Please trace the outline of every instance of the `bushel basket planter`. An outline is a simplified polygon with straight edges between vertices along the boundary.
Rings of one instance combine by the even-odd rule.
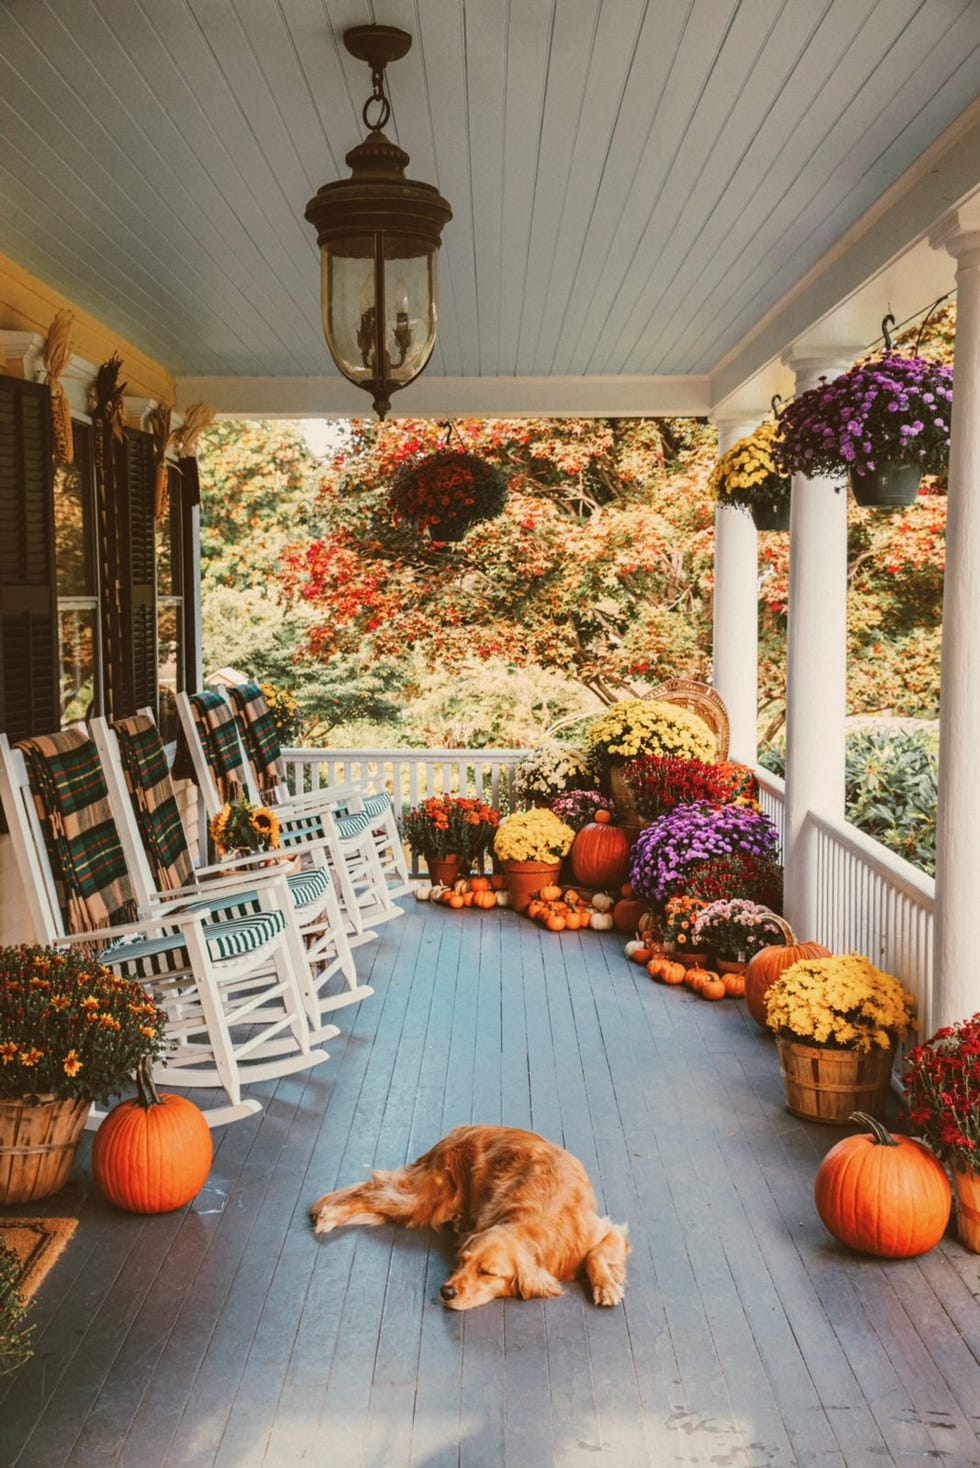
[[[838,1126],[846,1125],[851,1112],[860,1111],[879,1118],[883,1115],[887,1103],[896,1049],[876,1049],[866,1054],[855,1050],[826,1048],[797,1042],[780,1036],[776,1041],[786,1093],[787,1110],[803,1119]]]
[[[33,1201],[58,1193],[68,1180],[91,1104],[88,1099],[57,1100],[51,1097],[39,1097],[33,1105],[26,1099],[0,1101],[0,1204],[7,1205]]]

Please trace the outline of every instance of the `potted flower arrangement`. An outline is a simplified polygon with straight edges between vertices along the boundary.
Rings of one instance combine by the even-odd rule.
[[[38,946],[0,948],[0,1203],[17,1203],[57,1193],[67,1180],[90,1106],[122,1092],[134,1076],[141,1059],[163,1054],[166,1017],[152,1002],[142,984],[119,977],[85,952]]]
[[[970,1019],[938,1030],[929,1040],[907,1052],[907,1069],[902,1077],[911,1126],[950,1170],[957,1199],[957,1227],[961,1243],[980,1254],[980,1012]]]
[[[502,821],[494,839],[493,853],[502,867],[513,907],[520,912],[526,909],[534,891],[555,882],[560,874],[562,858],[570,851],[576,832],[549,809],[535,808],[512,814]]]
[[[718,750],[714,734],[705,721],[688,709],[664,701],[636,699],[618,702],[592,721],[587,729],[587,746],[591,757],[607,774],[610,789],[621,820],[627,825],[642,825],[644,819],[632,804],[623,766],[644,754],[704,761],[712,761]]]
[[[478,798],[444,795],[430,797],[406,812],[402,819],[402,832],[413,853],[424,856],[433,880],[439,883],[450,883],[471,867],[471,863],[480,861],[490,844],[499,825],[499,812]]]
[[[791,480],[776,464],[773,447],[779,424],[774,420],[766,420],[750,435],[741,439],[720,457],[712,473],[711,484],[719,503],[741,509],[751,514],[758,530],[789,530]]]
[[[764,947],[784,944],[789,930],[783,919],[763,905],[743,898],[735,898],[702,905],[691,931],[691,942],[695,948],[710,951],[720,963],[744,966],[753,955]]]
[[[890,351],[881,356],[860,361],[843,374],[800,395],[782,409],[774,446],[775,460],[784,474],[799,472],[809,475],[847,476],[858,504],[892,508],[914,502],[922,474],[941,473],[948,461],[953,375],[950,367],[918,357],[906,357]]]
[[[721,805],[737,800],[752,800],[757,787],[749,767],[730,762],[706,763],[701,760],[659,755],[643,755],[623,767],[623,774],[634,807],[646,821],[654,821],[680,804],[700,802]]]
[[[612,800],[598,791],[591,790],[575,789],[558,796],[551,803],[551,810],[567,825],[577,833],[587,825],[596,821],[596,813],[602,811],[612,820],[616,814]]]
[[[598,782],[598,772],[594,763],[583,750],[555,743],[538,747],[522,756],[515,766],[515,793],[518,799],[526,802],[535,801],[550,805],[557,796],[569,791],[594,789]]]
[[[472,524],[499,516],[506,502],[508,479],[500,468],[478,455],[447,448],[401,464],[394,477],[389,494],[389,505],[396,519],[411,520],[435,542],[460,541]]]
[[[895,977],[880,970],[866,957],[855,953],[821,958],[805,958],[788,967],[769,988],[765,1001],[767,1027],[776,1034],[789,1111],[808,1119],[840,1126],[854,1110],[879,1116],[886,1104],[897,1043],[905,1038],[914,1022],[915,999]]]
[[[209,832],[219,855],[224,856],[230,853],[251,853],[271,850],[279,846],[280,832],[278,818],[271,810],[263,806],[255,807],[243,793],[224,804],[221,811],[210,821]]]
[[[662,905],[671,897],[688,889],[692,872],[699,864],[735,851],[741,851],[757,857],[774,857],[778,846],[778,831],[766,815],[749,807],[736,804],[717,806],[699,802],[678,806],[641,832],[634,845],[631,859],[630,880],[637,896]]]
[[[683,894],[669,899],[665,905],[662,935],[665,950],[687,964],[698,963],[707,958],[707,949],[698,945],[692,937],[696,921],[705,905],[701,900]]]

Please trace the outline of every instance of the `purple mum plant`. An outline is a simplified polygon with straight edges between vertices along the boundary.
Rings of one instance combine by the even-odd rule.
[[[774,824],[763,814],[746,806],[732,805],[716,807],[703,802],[679,805],[641,832],[632,849],[630,880],[638,897],[658,903],[683,890],[691,870],[699,864],[738,850],[762,857],[774,856],[778,846],[778,834]]]
[[[948,460],[953,379],[952,368],[923,358],[891,354],[859,362],[834,380],[822,379],[818,386],[798,396],[782,408],[773,450],[776,462],[784,474],[831,475],[853,473],[860,478],[890,462],[916,464],[925,475],[943,472]]]

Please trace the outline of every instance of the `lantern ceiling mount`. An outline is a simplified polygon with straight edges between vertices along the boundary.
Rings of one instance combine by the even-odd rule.
[[[361,113],[370,135],[345,156],[352,176],[323,185],[306,206],[305,216],[316,229],[321,258],[321,304],[324,333],[333,360],[346,378],[371,394],[379,418],[385,418],[393,392],[414,380],[424,369],[434,349],[437,325],[437,256],[443,227],[452,217],[451,207],[434,186],[404,177],[410,156],[383,133],[392,112],[385,85],[385,66],[409,52],[412,36],[394,27],[367,25],[347,29],[343,39],[348,52],[371,66],[373,90]]]

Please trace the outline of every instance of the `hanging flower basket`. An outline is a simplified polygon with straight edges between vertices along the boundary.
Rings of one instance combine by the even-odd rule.
[[[778,426],[777,420],[765,421],[751,434],[741,439],[720,457],[712,473],[711,485],[720,505],[742,509],[750,513],[758,530],[788,530],[791,481],[779,468],[774,458],[773,445]]]
[[[896,462],[887,462],[862,475],[852,471],[848,475],[849,484],[857,504],[865,508],[895,509],[908,507],[914,503],[919,491],[922,474],[921,468],[915,464]]]
[[[435,542],[459,541],[474,523],[500,516],[506,502],[508,478],[498,466],[475,454],[446,449],[403,464],[396,473],[389,494],[389,505],[395,519],[411,520]]]
[[[859,503],[881,503],[859,498],[883,470],[901,466],[909,470],[901,492],[912,499],[888,498],[887,507],[914,501],[913,474],[939,474],[948,463],[953,375],[950,367],[918,357],[906,357],[889,350],[881,356],[859,362],[832,381],[822,379],[819,385],[795,398],[781,410],[774,447],[775,459],[782,472],[849,479]]]

